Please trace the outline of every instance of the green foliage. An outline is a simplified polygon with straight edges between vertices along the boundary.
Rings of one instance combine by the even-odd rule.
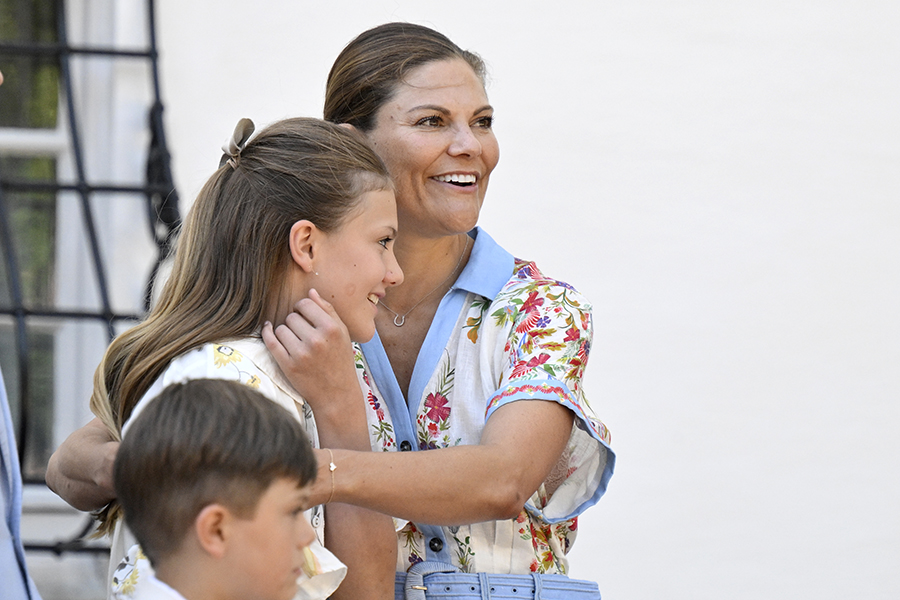
[[[15,56],[0,52],[0,71],[4,76],[4,82],[0,89],[0,127],[39,128],[55,128],[58,116],[60,68],[58,58],[54,56]],[[26,44],[52,44],[58,41],[56,26],[58,3],[44,0],[0,0],[0,40],[5,43]]]
[[[10,220],[9,226],[20,276],[24,303],[27,307],[45,307],[53,304],[54,290],[56,215],[56,202],[54,194],[39,192],[4,193],[4,199]],[[49,158],[4,157],[0,161],[0,171],[4,178],[31,181],[55,181],[55,159]],[[7,305],[12,302],[4,260],[3,278],[0,282],[0,303]]]

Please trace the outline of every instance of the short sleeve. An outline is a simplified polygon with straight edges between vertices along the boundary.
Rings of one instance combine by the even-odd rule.
[[[314,541],[305,551],[307,563],[298,581],[299,588],[294,600],[325,600],[335,591],[346,576],[347,567],[333,554],[318,542]]]
[[[592,343],[591,306],[583,296],[566,283],[542,277],[531,262],[518,268],[520,279],[505,287],[490,306],[490,319],[508,332],[497,364],[500,373],[498,390],[489,398],[485,416],[486,420],[500,407],[516,401],[550,400],[563,405],[574,413],[575,424],[563,457],[564,478],[551,493],[538,491],[525,508],[550,523],[571,519],[590,507],[603,495],[613,471],[615,458],[610,446],[610,437],[607,428],[591,414],[582,390],[582,379]]]

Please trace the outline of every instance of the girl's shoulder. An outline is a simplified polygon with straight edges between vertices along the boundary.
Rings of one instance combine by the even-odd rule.
[[[259,389],[267,377],[246,355],[246,351],[239,342],[226,342],[224,343],[209,343],[190,350],[172,359],[160,375],[151,385],[135,406],[129,418],[129,423],[141,412],[149,402],[170,385],[197,379],[217,379],[234,380],[264,392],[267,390]]]

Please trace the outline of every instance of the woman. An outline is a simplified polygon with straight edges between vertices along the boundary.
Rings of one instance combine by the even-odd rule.
[[[310,440],[332,447],[368,449],[368,438],[353,433],[365,430],[362,406],[341,412],[351,426],[341,430],[318,426],[307,403],[283,377],[259,338],[259,331],[266,322],[280,324],[306,314],[313,325],[322,314],[347,325],[330,331],[346,350],[345,374],[354,379],[350,340],[365,341],[372,338],[377,304],[386,289],[403,281],[391,248],[397,227],[394,195],[383,163],[358,137],[344,128],[314,119],[292,119],[272,124],[247,143],[254,126],[246,118],[240,122],[220,164],[195,201],[178,240],[173,269],[159,301],[145,321],[115,338],[97,370],[91,407],[100,420],[90,427],[117,440],[124,424],[170,384],[196,378],[232,378],[258,389],[304,422]],[[309,512],[319,538],[350,566],[347,582],[335,593],[347,568],[316,543],[308,577],[301,582],[301,598],[382,598],[393,582],[393,527],[389,517],[354,507],[328,504],[326,531],[320,505]],[[116,592],[126,596],[140,586],[150,566],[134,546],[112,577]],[[109,505],[100,513],[100,532],[107,532],[117,523],[117,504],[111,496]],[[114,567],[126,553],[125,530],[116,526],[112,555]],[[360,541],[379,549],[380,562],[357,550]],[[320,410],[326,416],[330,407],[323,403]]]
[[[565,555],[574,539],[577,515],[602,496],[614,466],[606,428],[585,414],[581,380],[591,341],[590,306],[570,285],[543,276],[534,264],[513,258],[476,225],[490,175],[500,156],[492,127],[493,110],[485,94],[483,61],[429,28],[395,22],[366,31],[345,48],[329,73],[324,118],[359,130],[387,165],[395,185],[400,228],[394,249],[405,273],[405,284],[388,290],[376,316],[377,336],[356,359],[368,401],[368,416],[373,448],[402,451],[386,454],[334,451],[335,484],[325,486],[320,475],[317,496],[372,508],[410,521],[399,530],[397,591],[461,585],[464,592],[450,597],[481,597],[481,587],[506,587],[554,598],[599,598],[596,584],[568,580]],[[319,360],[293,361],[298,343],[290,323],[262,334],[286,375],[320,386],[307,395],[315,408],[330,395],[323,379],[309,376],[329,361],[326,344],[314,351]],[[421,575],[454,569],[469,575]],[[521,577],[496,578],[495,574],[517,574]]]
[[[559,598],[599,598],[596,584],[567,579],[565,555],[575,537],[577,516],[602,496],[615,463],[605,428],[585,414],[581,378],[591,343],[590,306],[569,285],[544,277],[533,263],[516,260],[475,227],[489,177],[500,155],[491,126],[493,111],[485,96],[482,61],[431,29],[396,22],[365,32],[347,46],[331,69],[326,96],[325,119],[352,127],[364,135],[387,165],[395,184],[400,230],[394,248],[405,273],[404,285],[388,289],[376,317],[377,337],[356,354],[357,371],[365,389],[369,435],[377,452],[319,451],[320,471],[313,495],[314,502],[338,501],[377,510],[409,521],[399,522],[396,595],[421,594],[431,585],[451,586],[452,597],[487,597],[491,587],[530,597]],[[341,411],[352,411],[359,401],[355,381],[333,369],[345,359],[342,345],[329,343],[327,332],[338,324],[322,315],[313,331],[300,315],[292,315],[283,326],[263,328],[262,335],[283,371],[314,408],[320,428],[348,431],[353,427]],[[74,471],[83,467],[87,479],[103,479],[97,452],[76,452],[83,439],[69,443]],[[56,467],[54,476],[66,481],[66,470]],[[450,569],[468,574],[427,574]]]

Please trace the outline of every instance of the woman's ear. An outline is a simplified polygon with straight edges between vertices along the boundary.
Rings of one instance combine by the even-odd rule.
[[[294,223],[290,229],[289,240],[289,245],[293,261],[307,273],[313,272],[313,261],[315,249],[316,234],[318,230],[314,224],[307,220],[301,220]]]
[[[222,558],[225,554],[227,547],[229,520],[234,518],[228,509],[221,505],[216,503],[205,506],[198,514],[194,522],[194,529],[199,545],[210,555],[215,558]]]

